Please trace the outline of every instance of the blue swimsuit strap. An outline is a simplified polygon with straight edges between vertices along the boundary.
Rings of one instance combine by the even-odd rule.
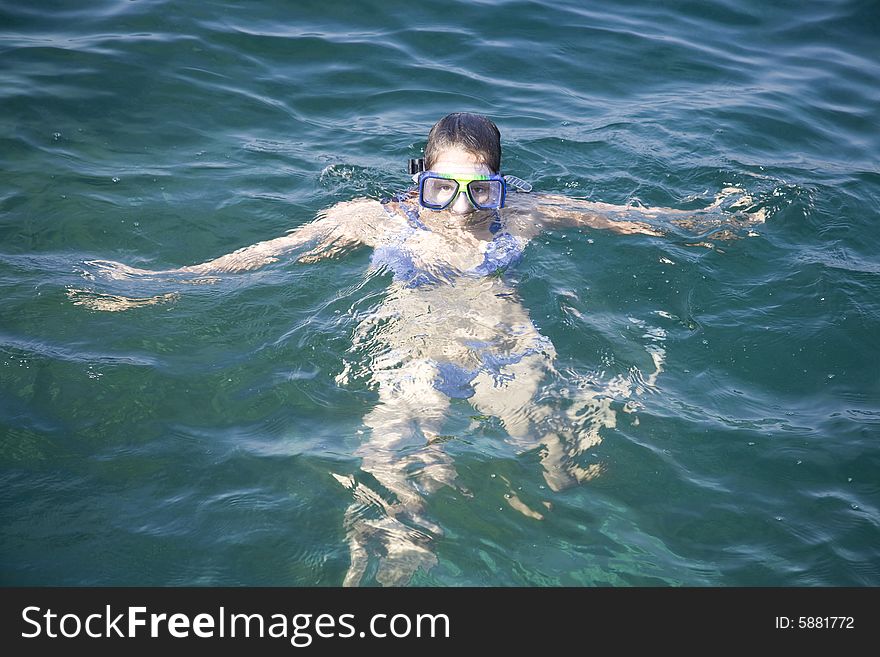
[[[398,199],[398,205],[403,211],[410,225],[415,228],[428,231],[430,230],[421,220],[419,216],[420,212],[418,206],[414,205],[405,198]]]

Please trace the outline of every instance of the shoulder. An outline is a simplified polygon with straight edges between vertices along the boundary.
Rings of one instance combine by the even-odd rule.
[[[385,204],[375,199],[363,197],[354,199],[347,201],[341,201],[321,212],[321,214],[328,215],[334,215],[340,217],[344,217],[365,212],[374,213],[383,210]]]
[[[519,193],[508,195],[504,208],[501,210],[504,222],[509,232],[518,237],[528,240],[533,238],[543,230],[542,216],[540,212],[542,194],[535,193]]]
[[[352,200],[339,202],[319,212],[317,219],[317,223],[347,228],[374,224],[382,217],[386,215],[386,209],[384,204],[378,200],[367,198],[357,198]]]

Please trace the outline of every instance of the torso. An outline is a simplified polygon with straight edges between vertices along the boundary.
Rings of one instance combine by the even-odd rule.
[[[464,218],[426,211],[420,214],[414,200],[405,197],[383,203],[376,216],[379,226],[370,225],[364,242],[373,248],[372,267],[393,273],[393,283],[382,300],[359,323],[352,342],[368,356],[369,376],[376,382],[399,382],[414,373],[401,363],[420,364],[431,374],[430,378],[448,396],[470,396],[474,392],[470,384],[480,372],[503,378],[502,367],[522,362],[526,358],[552,358],[553,346],[536,330],[504,272],[519,260],[529,239],[529,226],[515,210]],[[347,368],[341,380],[358,375],[358,367]],[[438,371],[442,375],[437,381],[433,380]]]
[[[404,198],[383,203],[388,222],[378,239],[373,251],[372,262],[375,267],[386,267],[392,271],[395,279],[410,288],[439,283],[450,283],[461,277],[474,277],[497,276],[518,261],[528,240],[510,231],[505,225],[501,214],[497,212],[485,214],[470,223],[445,223],[449,215],[420,213],[417,205],[410,199]]]

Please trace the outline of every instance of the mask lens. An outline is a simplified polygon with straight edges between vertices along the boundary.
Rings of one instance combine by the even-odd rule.
[[[475,180],[468,183],[468,190],[471,201],[477,208],[496,208],[501,207],[503,198],[503,186],[500,180]]]
[[[442,178],[427,177],[422,181],[421,197],[422,202],[426,207],[443,208],[448,204],[456,197],[459,187],[458,183],[454,180]]]

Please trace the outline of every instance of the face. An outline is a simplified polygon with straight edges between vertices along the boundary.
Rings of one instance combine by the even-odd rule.
[[[430,169],[440,174],[462,174],[469,175],[473,174],[486,175],[495,173],[489,167],[480,161],[477,157],[465,150],[455,148],[442,151]],[[460,193],[453,204],[446,208],[449,212],[460,215],[469,214],[476,210],[467,197],[466,193]]]

